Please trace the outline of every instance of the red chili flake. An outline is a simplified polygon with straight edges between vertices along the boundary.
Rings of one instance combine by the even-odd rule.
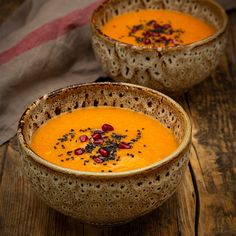
[[[101,139],[101,134],[95,133],[92,135],[93,140],[96,140]]]
[[[118,148],[121,149],[130,149],[131,147],[131,145],[127,143],[123,142],[121,142],[120,144],[119,142]]]
[[[74,150],[74,154],[77,155],[82,155],[84,153],[84,149],[80,148],[78,148]]]
[[[97,151],[104,157],[110,156],[109,155],[109,151],[103,148],[101,148]]]
[[[114,127],[112,125],[108,124],[103,124],[102,126],[102,130],[106,132],[107,131],[113,131],[114,129]]]
[[[99,139],[93,141],[95,142],[92,142],[96,145],[100,145],[103,144],[104,140],[101,138]]]
[[[87,135],[83,135],[81,136],[80,137],[80,141],[82,142],[86,142],[88,139]]]

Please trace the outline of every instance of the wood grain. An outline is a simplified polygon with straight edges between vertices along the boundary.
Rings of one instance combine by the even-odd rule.
[[[76,220],[65,216],[59,213],[45,205],[32,190],[29,183],[22,174],[22,163],[17,149],[16,138],[15,138],[10,141],[7,151],[0,191],[0,235],[73,235],[78,235],[77,232],[83,232],[83,225]]]
[[[235,55],[235,25],[231,25],[231,29],[229,42],[227,50],[227,55],[222,58],[222,63],[209,79],[198,85],[187,94],[187,100],[193,124],[193,141],[196,152],[196,156],[191,159],[191,164],[195,173],[197,180],[200,197],[200,208],[199,231],[200,235],[236,235],[236,206],[235,202],[236,198],[235,176],[236,164],[236,131],[236,98],[235,94],[236,90]],[[229,18],[235,20],[235,13]]]
[[[1,148],[1,154],[0,158],[2,158],[4,152],[6,157],[0,191],[0,229],[1,235],[86,235],[100,236],[105,235],[153,235],[194,235],[195,207],[195,195],[190,172],[187,170],[183,180],[177,191],[165,204],[155,211],[130,223],[124,225],[112,227],[97,227],[83,224],[72,218],[63,215],[44,204],[32,190],[28,181],[22,174],[22,161],[19,155],[15,137],[9,143],[8,148],[5,144]]]
[[[162,235],[173,236],[177,235],[181,236],[204,235],[208,236],[215,235],[236,235],[236,150],[236,57],[236,10],[228,13],[230,19],[229,38],[226,53],[223,57],[220,65],[210,78],[193,88],[187,93],[178,99],[189,114],[193,125],[193,148],[189,166],[182,181],[175,194],[159,208],[151,213],[127,224],[113,227],[98,227],[80,223],[75,219],[65,216],[47,206],[32,190],[29,183],[22,174],[22,162],[19,156],[15,137],[0,147],[0,236],[29,235],[42,236],[46,235],[119,236],[123,235],[136,236],[155,236]]]

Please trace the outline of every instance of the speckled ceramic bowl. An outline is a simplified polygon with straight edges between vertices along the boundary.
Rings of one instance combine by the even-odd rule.
[[[50,206],[67,215],[75,217],[84,222],[96,224],[115,224],[128,221],[145,214],[153,210],[159,206],[173,194],[177,187],[188,164],[189,156],[191,133],[191,125],[188,117],[180,105],[168,97],[160,93],[150,89],[134,85],[117,83],[95,83],[74,86],[55,91],[42,97],[29,106],[21,118],[17,134],[18,138],[21,155],[24,163],[24,172],[31,182],[32,186],[39,196]],[[147,114],[157,119],[172,130],[179,144],[177,150],[161,161],[143,168],[125,172],[109,173],[82,172],[61,167],[44,160],[35,154],[30,148],[30,141],[32,136],[36,129],[47,121],[63,112],[70,111],[83,107],[95,106],[104,106],[123,107]]]
[[[210,0],[139,0],[107,0],[95,10],[92,19],[92,43],[95,54],[97,58],[100,62],[104,71],[116,81],[125,82],[142,85],[170,94],[174,94],[183,92],[208,77],[218,64],[225,47],[226,43],[227,16],[221,6],[215,2]],[[168,9],[175,10],[190,14],[199,18],[216,28],[215,34],[203,40],[190,44],[173,48],[163,49],[150,49],[143,47],[136,46],[119,42],[105,35],[101,32],[100,28],[113,17],[122,13],[139,9]]]

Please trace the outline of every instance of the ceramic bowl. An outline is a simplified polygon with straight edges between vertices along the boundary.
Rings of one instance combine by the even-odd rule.
[[[49,206],[65,214],[76,218],[83,222],[105,225],[116,224],[129,221],[153,210],[159,206],[173,194],[180,182],[189,160],[189,156],[191,133],[191,127],[189,119],[184,110],[174,101],[168,97],[160,93],[150,89],[134,85],[118,83],[91,83],[64,88],[48,94],[40,98],[27,108],[20,120],[17,134],[19,143],[20,150],[24,165],[24,172],[29,179],[38,196],[42,198]],[[146,167],[125,172],[109,173],[83,172],[64,168],[51,163],[41,158],[30,149],[30,144],[31,138],[36,129],[47,121],[63,112],[71,111],[83,107],[91,106],[108,106],[129,108],[138,112],[142,112],[155,118],[171,129],[177,140],[179,145],[176,151],[161,161]]]
[[[94,11],[92,18],[92,43],[95,54],[105,72],[116,81],[121,82],[126,82],[145,86],[170,94],[182,93],[203,80],[208,77],[218,64],[225,47],[226,43],[227,16],[221,6],[214,1],[208,0],[201,0],[197,1],[193,0],[156,0],[152,1],[148,0],[107,0]],[[134,11],[139,9],[168,9],[175,10],[190,14],[199,18],[216,28],[216,33],[208,38],[187,45],[169,48],[163,48],[149,49],[144,47],[131,45],[117,41],[102,33],[100,28],[113,17],[129,11]]]

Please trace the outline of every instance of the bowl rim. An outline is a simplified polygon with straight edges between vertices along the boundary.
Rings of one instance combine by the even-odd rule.
[[[228,17],[225,11],[221,5],[215,1],[209,0],[199,0],[202,2],[206,2],[209,4],[211,4],[219,10],[221,14],[223,20],[223,24],[222,27],[213,34],[201,40],[199,40],[195,42],[190,43],[176,46],[177,47],[156,47],[152,48],[152,47],[141,46],[125,43],[115,39],[105,34],[97,27],[96,26],[95,22],[96,15],[99,11],[102,8],[109,4],[109,3],[114,0],[105,0],[105,1],[98,5],[96,9],[93,12],[91,19],[92,32],[94,32],[98,35],[104,40],[110,43],[114,44],[118,44],[125,47],[126,46],[130,47],[135,50],[140,51],[151,52],[156,51],[160,52],[179,51],[183,49],[189,49],[203,45],[208,43],[214,40],[224,33],[226,31],[228,23]],[[118,0],[121,1],[127,1],[125,0]]]
[[[104,178],[121,177],[125,177],[140,174],[154,170],[164,166],[176,159],[181,153],[181,152],[186,150],[190,144],[191,140],[191,136],[192,130],[191,122],[189,117],[183,108],[175,101],[173,99],[162,93],[149,88],[137,85],[125,83],[109,82],[93,82],[91,83],[86,83],[76,84],[68,86],[55,90],[44,95],[40,97],[27,107],[20,119],[18,124],[17,135],[18,143],[28,156],[38,163],[42,165],[47,168],[54,170],[52,171],[60,172],[66,174],[71,174],[77,176],[95,177]],[[41,100],[46,99],[49,97],[55,96],[66,90],[75,89],[86,86],[93,86],[96,85],[105,85],[136,88],[150,94],[163,97],[176,108],[182,114],[184,121],[184,126],[186,130],[182,142],[178,146],[176,150],[166,157],[160,161],[154,163],[150,165],[145,166],[141,168],[120,172],[107,172],[103,173],[99,172],[83,171],[75,170],[60,166],[52,163],[44,159],[35,153],[29,146],[26,141],[22,132],[25,123],[24,120],[30,111],[32,109],[39,104]]]

